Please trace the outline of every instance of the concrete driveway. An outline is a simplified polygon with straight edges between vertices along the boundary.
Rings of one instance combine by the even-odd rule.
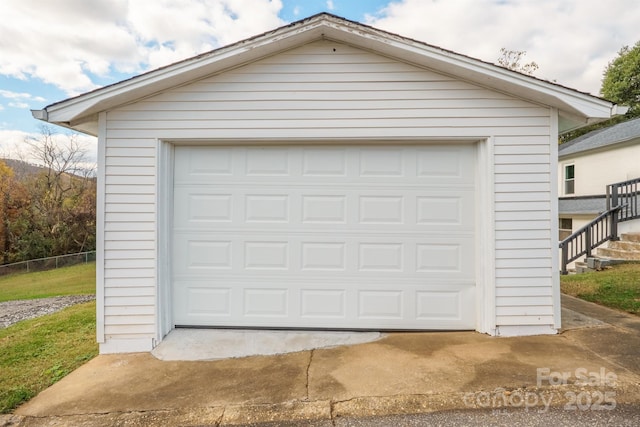
[[[550,407],[580,411],[601,409],[615,411],[612,407],[640,401],[640,318],[563,296],[563,331],[560,335],[507,338],[496,338],[473,332],[391,333],[373,342],[266,356],[255,356],[212,361],[162,361],[147,353],[99,356],[40,394],[11,415],[0,418],[0,426],[105,425],[238,425],[269,421],[299,424],[332,423],[338,419],[423,413],[459,409],[496,409],[514,408],[546,410]]]

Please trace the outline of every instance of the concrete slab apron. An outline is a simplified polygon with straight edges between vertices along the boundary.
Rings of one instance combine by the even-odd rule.
[[[289,353],[322,348],[357,344],[374,341],[380,338],[382,334],[378,332],[347,332],[325,331],[296,331],[242,330],[200,329],[175,329],[151,352],[154,356],[162,360],[211,360],[242,357],[257,355],[269,355]]]

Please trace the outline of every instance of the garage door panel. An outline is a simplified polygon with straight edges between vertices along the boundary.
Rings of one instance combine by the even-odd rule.
[[[243,227],[251,227],[253,223],[263,230],[262,224],[290,229],[299,228],[306,231],[322,230],[339,225],[348,230],[386,230],[390,232],[410,230],[456,233],[474,230],[474,190],[470,188],[455,189],[455,194],[449,189],[410,188],[398,187],[394,190],[364,188],[353,190],[340,188],[304,189],[289,188],[285,194],[282,188],[236,188],[232,194],[228,188],[220,189],[214,187],[188,186],[177,186],[175,220],[176,228],[196,227],[200,230],[225,231],[231,224]],[[382,229],[378,225],[389,226]]]
[[[418,194],[415,198],[416,223],[420,228],[435,227],[439,228],[444,227],[454,228],[458,231],[472,230],[474,226],[473,203],[473,196],[460,191],[458,195],[453,195],[444,193]]]
[[[248,270],[290,270],[289,255],[290,250],[288,241],[246,241],[244,244],[244,268]]]
[[[343,179],[347,176],[347,148],[333,147],[318,147],[311,148],[307,147],[302,149],[302,176],[315,178],[320,177],[324,178],[335,177]]]
[[[389,148],[367,147],[357,151],[359,158],[357,173],[358,178],[366,178],[371,177],[378,178],[383,177],[387,178],[400,177],[405,177],[409,172],[409,167],[405,163],[403,156],[403,152],[402,148]]]
[[[198,184],[235,182],[238,176],[249,182],[260,183],[265,177],[274,182],[291,182],[291,178],[296,178],[296,183],[317,183],[319,178],[328,183],[372,183],[376,184],[397,183],[441,184],[444,178],[448,185],[473,184],[474,180],[475,159],[472,146],[451,144],[446,146],[431,145],[365,146],[335,147],[331,146],[311,147],[288,146],[208,147],[190,147],[186,151],[181,148],[176,151],[176,164],[182,165],[175,173],[175,183],[194,183]]]
[[[254,287],[249,287],[242,290],[242,299],[243,303],[242,310],[240,314],[242,318],[257,318],[263,319],[276,317],[285,318],[294,317],[294,313],[291,313],[291,304],[288,302],[290,290],[286,288],[280,288],[270,287],[266,289]]]
[[[416,151],[417,172],[418,182],[432,181],[441,182],[444,180],[450,185],[459,184],[473,184],[475,177],[473,172],[475,169],[475,158],[469,152],[469,147],[463,146],[422,146]]]
[[[235,197],[227,191],[217,191],[214,189],[209,189],[176,187],[174,202],[176,206],[180,206],[180,209],[174,209],[174,223],[176,227],[182,226],[203,227],[208,223],[215,227],[215,223],[228,223],[233,221],[233,216],[234,211],[233,206]]]
[[[344,319],[347,317],[347,307],[348,303],[347,298],[348,292],[343,288],[335,289],[308,288],[310,289],[301,289],[300,294],[300,317],[304,319],[321,319],[325,318]]]
[[[232,269],[232,242],[228,240],[205,240],[201,239],[197,240],[194,239],[186,241],[182,251],[187,268],[194,270],[207,270]]]
[[[266,177],[273,176],[288,177],[292,175],[290,153],[293,151],[288,148],[274,147],[266,147],[262,148],[257,147],[244,151],[245,161],[245,170],[244,174],[248,177]]]
[[[347,207],[349,204],[348,199],[346,194],[313,194],[307,193],[300,196],[300,224],[326,224],[330,225],[339,224],[347,224]]]
[[[375,329],[475,329],[474,230],[474,150],[469,145],[332,146],[300,146],[176,147],[174,184],[173,287],[174,320],[177,325]]]
[[[404,223],[405,216],[404,212],[405,196],[389,195],[359,195],[358,223],[363,224],[400,224]]]
[[[244,202],[244,218],[245,222],[251,222],[270,223],[274,222],[285,223],[290,223],[290,196],[286,194],[246,194]]]
[[[416,310],[416,319],[427,323],[438,322],[445,324],[450,321],[454,324],[461,324],[474,325],[473,312],[465,309],[475,304],[475,294],[467,289],[448,289],[444,288],[439,290],[437,288],[428,290],[416,292],[415,300]]]
[[[234,165],[234,156],[235,150],[231,147],[216,147],[215,151],[207,147],[191,147],[188,149],[179,149],[175,151],[176,163],[179,167],[175,168],[174,175],[174,179],[176,183],[190,181],[200,183],[211,181],[218,181],[223,177],[232,175],[237,166]]]
[[[313,274],[325,271],[345,271],[347,268],[347,243],[343,241],[303,241],[300,245],[300,271],[305,272],[313,272]]]
[[[232,314],[232,300],[231,302],[232,289],[228,287],[211,287],[194,284],[190,286],[185,286],[186,292],[180,295],[176,295],[174,304],[187,314],[187,316],[193,316],[205,318],[216,317],[225,317],[230,318]],[[180,321],[180,319],[175,320]]]
[[[286,236],[286,241],[282,235],[273,234],[247,239],[238,236],[233,232],[224,233],[178,233],[174,239],[174,275],[179,276],[187,275],[207,277],[212,274],[258,275],[267,274],[284,276],[296,274],[300,275],[333,278],[343,275],[350,275],[366,278],[374,278],[379,275],[403,273],[402,278],[473,280],[474,272],[474,249],[472,236],[430,237],[409,236],[400,241],[396,235],[362,237],[358,234],[343,236],[339,239],[330,235],[316,235]]]
[[[447,284],[390,289],[390,282],[381,282],[377,284],[359,285],[339,281],[325,286],[300,285],[300,282],[284,282],[281,287],[265,286],[240,281],[221,288],[194,282],[187,286],[188,292],[176,297],[175,304],[183,307],[175,321],[177,325],[230,326],[314,327],[325,327],[344,328],[347,321],[350,328],[363,329],[373,328],[390,329],[441,329],[444,324],[449,329],[473,328],[473,310],[468,310],[468,306],[474,302],[473,288],[469,286]],[[295,317],[297,322],[291,323],[291,317]]]

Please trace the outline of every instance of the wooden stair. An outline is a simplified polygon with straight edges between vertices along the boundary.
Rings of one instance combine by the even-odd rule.
[[[610,241],[607,248],[598,248],[597,253],[598,257],[617,260],[640,261],[640,233],[622,233],[620,241]]]
[[[597,256],[588,257],[581,261],[576,261],[573,270],[568,274],[578,274],[588,272],[599,271],[608,266],[632,262],[640,262],[640,233],[622,233],[620,241],[608,241],[608,248],[597,248]]]

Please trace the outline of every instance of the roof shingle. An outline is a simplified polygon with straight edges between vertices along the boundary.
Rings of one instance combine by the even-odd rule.
[[[622,142],[629,141],[637,138],[640,144],[640,118],[636,118],[610,127],[596,130],[581,136],[559,146],[558,154],[560,158],[579,153],[586,151],[604,147]]]

